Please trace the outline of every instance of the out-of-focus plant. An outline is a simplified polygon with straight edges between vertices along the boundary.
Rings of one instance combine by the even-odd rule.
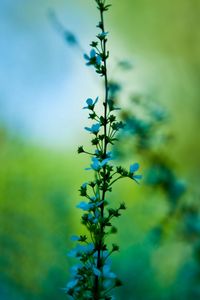
[[[184,242],[186,247],[189,247],[190,251],[190,255],[180,269],[175,284],[176,289],[174,291],[175,298],[179,296],[184,300],[191,299],[200,299],[200,236],[200,220],[199,197],[199,192],[197,192],[197,195],[194,193],[187,197],[185,201],[181,205],[177,211],[177,224],[176,228],[179,238]]]
[[[110,245],[108,238],[112,234],[117,232],[117,228],[113,224],[113,219],[121,216],[121,212],[126,209],[125,203],[121,203],[117,208],[111,208],[108,198],[108,193],[112,191],[113,184],[117,182],[119,179],[127,177],[137,182],[141,179],[141,175],[136,174],[139,168],[139,163],[133,163],[128,171],[122,167],[112,164],[113,154],[109,148],[115,144],[116,138],[116,134],[125,126],[122,122],[118,121],[114,111],[119,109],[115,105],[111,95],[112,91],[108,79],[107,61],[109,57],[109,51],[107,51],[107,44],[108,32],[106,32],[104,21],[104,13],[109,9],[110,5],[104,0],[95,0],[100,14],[100,20],[97,26],[100,30],[96,40],[90,42],[91,50],[89,55],[85,54],[86,66],[92,66],[95,70],[104,80],[104,89],[105,95],[102,103],[103,113],[99,114],[96,109],[98,97],[94,100],[90,98],[87,99],[84,108],[89,111],[89,118],[93,122],[91,126],[84,129],[92,135],[91,145],[94,146],[91,151],[86,150],[82,145],[78,149],[78,153],[84,153],[91,156],[91,166],[85,169],[94,171],[94,180],[86,182],[80,187],[80,195],[88,201],[81,201],[77,207],[84,211],[81,220],[82,224],[86,227],[89,234],[85,235],[73,236],[72,240],[77,241],[78,245],[68,255],[79,259],[79,264],[72,268],[73,277],[66,287],[66,291],[73,299],[98,300],[103,299],[108,300],[114,298],[109,294],[114,288],[120,286],[121,282],[115,274],[111,270],[111,265],[110,258],[111,254],[119,250],[119,246],[115,244]]]
[[[181,297],[183,299],[196,299],[200,298],[200,225],[199,195],[196,195],[190,191],[190,197],[187,191],[187,185],[185,181],[179,178],[174,170],[174,163],[171,159],[166,149],[170,149],[170,143],[175,141],[175,137],[172,136],[171,132],[165,129],[167,127],[169,116],[163,108],[154,101],[152,103],[151,98],[135,95],[130,97],[132,103],[130,109],[122,112],[122,119],[126,125],[121,133],[120,139],[122,146],[116,149],[117,155],[123,159],[131,152],[134,155],[142,156],[146,163],[146,174],[144,183],[152,187],[152,191],[159,189],[163,191],[168,204],[168,212],[152,230],[153,241],[163,245],[165,242],[165,236],[166,230],[169,234],[173,231],[174,240],[180,240],[191,249],[189,257],[183,265],[179,267],[177,274],[177,279],[174,284],[174,288],[169,295],[169,299]],[[117,82],[113,82],[113,98],[115,98],[115,103],[118,103],[118,99],[122,86]]]
[[[175,163],[172,160],[166,149],[170,148],[170,144],[175,139],[172,134],[167,128],[169,116],[168,112],[156,101],[153,101],[150,96],[144,96],[136,94],[130,95],[130,107],[126,110],[124,109],[121,113],[121,117],[125,125],[122,132],[120,134],[118,147],[114,149],[116,156],[125,159],[130,153],[133,155],[142,156],[146,166],[146,174],[144,182],[145,185],[152,187],[152,191],[158,189],[163,191],[169,206],[168,213],[156,228],[156,232],[161,234],[167,224],[170,220],[173,214],[176,215],[177,208],[181,205],[181,200],[186,191],[186,185],[185,181],[179,178],[174,170]],[[113,98],[115,103],[119,103],[120,94],[123,87],[118,82],[112,81],[113,91]]]

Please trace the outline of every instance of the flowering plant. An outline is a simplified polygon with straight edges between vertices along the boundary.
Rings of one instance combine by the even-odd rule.
[[[91,143],[94,149],[90,152],[86,150],[81,145],[78,149],[78,153],[84,153],[91,156],[91,162],[90,167],[85,169],[94,172],[94,180],[82,184],[80,188],[80,195],[86,200],[80,202],[77,207],[84,211],[80,221],[86,228],[89,234],[85,235],[73,236],[72,240],[78,242],[77,246],[69,252],[69,256],[78,258],[80,263],[72,268],[73,279],[67,284],[66,291],[73,299],[81,300],[96,300],[103,299],[108,300],[113,298],[110,292],[116,287],[120,286],[121,282],[115,274],[111,270],[111,264],[110,257],[112,253],[119,250],[119,246],[115,244],[109,245],[108,240],[109,234],[116,233],[117,229],[112,224],[112,220],[119,217],[122,211],[126,209],[125,203],[120,203],[118,208],[111,208],[108,199],[108,193],[112,192],[113,184],[121,178],[127,177],[138,183],[142,176],[138,174],[139,164],[137,163],[131,164],[129,171],[120,166],[114,166],[111,161],[115,158],[109,148],[117,141],[116,135],[124,126],[123,121],[118,121],[115,112],[120,108],[115,107],[112,90],[108,80],[108,75],[107,62],[109,55],[107,48],[108,33],[105,29],[104,18],[104,13],[109,9],[110,5],[106,3],[106,0],[95,0],[100,14],[100,20],[97,26],[101,32],[96,36],[97,40],[90,42],[91,50],[89,55],[85,54],[86,65],[94,68],[96,72],[103,78],[105,95],[103,102],[103,114],[98,114],[96,107],[99,98],[94,99],[88,98],[83,109],[89,110],[89,118],[93,122],[91,127],[84,127],[92,136]]]

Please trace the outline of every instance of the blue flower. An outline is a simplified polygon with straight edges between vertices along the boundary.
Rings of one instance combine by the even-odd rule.
[[[87,211],[91,209],[94,205],[91,203],[87,203],[83,201],[79,203],[76,207],[81,209],[85,211]]]
[[[77,285],[78,281],[78,279],[73,279],[75,280],[72,280],[69,282],[68,283],[65,290],[68,291],[66,290],[72,289]]]
[[[101,277],[101,276],[105,278],[114,279],[116,278],[116,274],[114,274],[114,273],[110,271],[110,266],[109,264],[105,264],[102,269],[102,271],[101,271],[97,268],[96,267],[92,267],[93,272],[96,276]]]
[[[130,168],[130,177],[138,183],[139,182],[137,181],[142,179],[142,175],[135,174],[135,172],[139,170],[139,166],[140,167],[138,163],[135,163],[131,165]]]
[[[100,40],[104,40],[108,34],[108,32],[103,32],[97,35],[97,36]]]
[[[86,101],[87,106],[83,107],[83,109],[88,109],[93,110],[94,107],[98,100],[98,96],[95,100],[94,102],[91,98],[88,98]]]
[[[108,163],[111,159],[112,158],[107,158],[103,160],[102,159],[101,166],[102,167]]]
[[[100,163],[98,158],[94,157],[95,158],[92,158],[93,163],[91,164],[91,168],[96,171],[100,170],[101,168],[101,163]]]
[[[102,159],[101,163],[97,157],[93,157],[92,160],[91,168],[86,168],[86,170],[90,170],[92,169],[96,171],[98,171],[104,166],[111,160],[111,158],[107,158],[103,160]]]
[[[137,163],[135,163],[131,165],[130,168],[130,173],[133,173],[139,169],[139,164]]]
[[[84,252],[84,254],[88,254],[94,250],[94,244],[92,243],[90,243],[86,245],[80,245],[78,244],[75,248],[71,250],[68,254],[69,257],[78,257],[82,255]]]
[[[86,182],[84,183],[83,183],[81,187],[85,189],[86,187],[87,189],[87,184],[89,183]]]
[[[110,265],[106,264],[108,265],[104,265],[103,268],[102,273],[103,277],[112,279],[116,278],[116,274],[114,274],[114,273],[110,271]]]
[[[85,131],[86,130],[94,134],[97,134],[99,132],[100,128],[100,124],[99,123],[95,123],[97,124],[93,124],[89,129],[89,127],[85,127]]]
[[[133,175],[132,179],[133,178],[138,184],[138,181],[136,180],[141,180],[142,179],[142,175]]]
[[[98,194],[95,196],[90,197],[91,201],[97,201],[95,200],[99,199],[99,194]]]
[[[101,275],[101,271],[95,267],[92,268],[92,269],[95,276],[96,276],[100,277]]]
[[[100,65],[102,60],[99,54],[96,53],[95,49],[93,49],[90,51],[90,55],[89,56],[86,54],[84,54],[84,58],[85,58],[87,62],[86,65],[90,66],[91,65]]]
[[[95,57],[96,56],[96,52],[95,49],[91,49],[90,54],[90,56],[89,56],[86,54],[84,54],[84,58],[87,60],[89,60]]]
[[[95,153],[97,156],[101,154],[101,151],[97,149],[96,148]]]
[[[81,268],[81,264],[77,264],[75,265],[70,268],[71,274],[75,276],[76,275],[78,270]]]

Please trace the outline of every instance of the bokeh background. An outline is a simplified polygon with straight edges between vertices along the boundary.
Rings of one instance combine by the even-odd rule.
[[[69,236],[83,230],[80,224],[80,213],[75,207],[80,200],[78,189],[88,176],[84,169],[90,163],[83,157],[76,154],[78,144],[89,145],[89,137],[82,127],[88,125],[87,115],[82,109],[86,98],[102,95],[101,80],[86,66],[79,48],[69,44],[57,30],[48,15],[52,9],[63,26],[74,33],[85,51],[97,32],[98,15],[94,1],[78,0],[0,0],[0,296],[1,300],[50,299],[66,299],[63,289],[68,279],[71,262],[66,254],[72,246]],[[110,78],[124,87],[124,92],[117,96],[122,109],[122,117],[129,121],[130,127],[139,129],[126,133],[122,144],[118,144],[116,151],[119,155],[120,164],[127,165],[131,160],[140,162],[144,180],[139,186],[125,181],[116,186],[111,201],[126,201],[128,209],[117,225],[120,232],[112,239],[119,242],[121,250],[113,259],[113,267],[125,284],[116,293],[116,298],[153,300],[162,299],[200,299],[200,225],[199,196],[200,142],[199,138],[200,56],[200,2],[196,0],[134,0],[112,1],[113,5],[106,17],[111,57]],[[141,98],[157,107],[164,107],[167,117],[149,127],[136,125],[134,108],[140,106],[140,119],[145,120],[146,109]],[[125,58],[131,63],[133,69],[126,71],[114,67]],[[151,145],[147,147],[141,146],[141,135],[144,142],[150,135]],[[158,143],[156,135],[165,139]]]

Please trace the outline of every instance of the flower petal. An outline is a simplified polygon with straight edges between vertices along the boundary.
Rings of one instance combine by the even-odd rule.
[[[130,168],[130,173],[132,173],[136,172],[139,168],[140,167],[138,163],[135,163],[131,165]]]
[[[93,48],[90,52],[90,58],[92,58],[96,56],[96,52]]]
[[[79,203],[76,207],[81,209],[85,211],[86,211],[90,210],[93,205],[85,202],[83,201]]]
[[[93,104],[93,100],[90,98],[89,97],[86,101],[86,102],[88,106],[92,106]]]

